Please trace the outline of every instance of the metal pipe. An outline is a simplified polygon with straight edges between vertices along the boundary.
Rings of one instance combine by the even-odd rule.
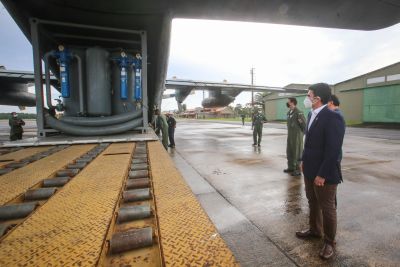
[[[146,227],[146,228],[131,230],[125,232],[115,233],[112,237],[110,241],[110,250],[112,254],[118,253],[138,248],[144,248],[142,247],[152,246],[153,242],[153,232],[151,227]]]
[[[135,41],[122,39],[112,38],[103,38],[92,36],[86,36],[67,34],[53,34],[54,37],[67,38],[73,39],[88,40],[104,41],[109,42],[114,42],[132,44],[141,44],[141,42],[139,41]]]
[[[149,204],[145,204],[147,205],[140,205],[129,207],[123,207],[118,211],[118,215],[117,219],[118,223],[121,223],[134,220],[147,218],[151,216],[151,208]]]
[[[127,183],[126,184],[126,189],[135,189],[148,188],[150,184],[150,182],[149,178],[141,178],[137,179],[128,179]]]
[[[131,112],[112,116],[102,117],[61,117],[60,122],[68,123],[68,124],[80,126],[105,126],[118,124],[139,118],[140,118],[142,114],[142,110],[139,110]]]
[[[125,122],[117,125],[111,125],[95,127],[82,126],[72,125],[72,124],[60,121],[54,118],[47,113],[45,116],[46,123],[51,127],[57,130],[68,134],[80,136],[88,136],[105,135],[109,135],[121,133],[131,130],[133,130],[142,125],[142,118],[130,121]]]
[[[36,207],[39,204],[35,203],[24,203],[22,204],[17,204],[7,205],[0,207],[0,220],[9,220],[23,218],[30,214]]]
[[[123,192],[123,196],[124,202],[128,202],[141,201],[150,199],[150,191],[147,187],[147,189],[138,189],[126,191]]]
[[[37,188],[39,189],[28,190],[25,194],[24,199],[27,201],[36,200],[40,200],[47,199],[53,195],[56,192],[57,188]]]
[[[55,52],[53,51],[48,51],[44,56],[45,74],[46,96],[47,104],[49,109],[53,109],[54,107],[52,104],[51,95],[50,78],[49,61],[49,57]]]
[[[65,22],[46,20],[38,19],[36,18],[31,19],[34,20],[38,23],[64,26],[70,27],[83,28],[98,30],[127,33],[136,34],[142,34],[142,31],[135,30],[131,30],[118,28],[106,27],[90,25],[81,24]]]
[[[80,114],[85,114],[84,105],[84,96],[83,81],[82,64],[82,60],[80,56],[76,54],[73,54],[73,58],[74,56],[77,60],[78,64],[78,74],[79,92],[79,110]]]

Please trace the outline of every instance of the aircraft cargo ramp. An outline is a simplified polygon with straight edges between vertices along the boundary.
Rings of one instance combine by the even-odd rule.
[[[1,156],[0,178],[0,266],[234,266],[238,265],[232,253],[223,241],[160,143],[156,141],[64,145],[22,148],[17,151],[4,152]]]

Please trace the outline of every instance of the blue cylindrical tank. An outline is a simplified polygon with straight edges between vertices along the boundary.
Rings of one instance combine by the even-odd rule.
[[[120,63],[119,58],[120,60],[120,53],[111,53],[112,65],[112,114],[116,115],[136,110],[135,106],[134,95],[134,82],[135,76],[134,69],[131,64],[126,68],[126,95],[122,96],[125,92],[125,91],[121,89],[125,86],[122,86],[121,71]],[[133,58],[128,53],[126,58]]]
[[[141,81],[141,75],[142,67],[140,54],[137,54],[134,60],[135,76],[135,99],[136,101],[140,101],[142,98],[142,93],[141,86],[142,88]]]

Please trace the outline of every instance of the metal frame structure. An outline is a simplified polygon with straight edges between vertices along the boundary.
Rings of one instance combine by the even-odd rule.
[[[40,35],[41,25],[48,25],[69,27],[76,28],[90,29],[99,31],[120,32],[118,33],[137,34],[140,38],[140,47],[142,59],[142,100],[143,126],[139,128],[143,133],[148,131],[148,103],[147,80],[147,36],[145,31],[132,30],[81,24],[44,20],[36,18],[30,18],[30,28],[32,41],[34,69],[35,87],[36,100],[37,124],[37,134],[38,138],[46,137],[46,133],[56,132],[56,130],[50,128],[46,128],[44,116],[44,104],[43,83],[42,76],[43,78],[42,63],[43,51],[41,51]],[[137,44],[139,42],[122,39],[108,38],[101,38],[101,41],[119,42]],[[89,40],[100,40],[96,37],[82,36],[82,39]],[[79,35],[72,35],[68,37],[79,38]],[[64,35],[57,35],[61,37]]]

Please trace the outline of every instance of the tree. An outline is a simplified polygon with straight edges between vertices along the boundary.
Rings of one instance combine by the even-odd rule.
[[[234,111],[235,117],[236,117],[242,114],[243,114],[243,109],[241,104],[236,104],[235,109],[234,107]]]
[[[187,108],[186,104],[182,104],[182,109],[184,112],[188,109]]]

